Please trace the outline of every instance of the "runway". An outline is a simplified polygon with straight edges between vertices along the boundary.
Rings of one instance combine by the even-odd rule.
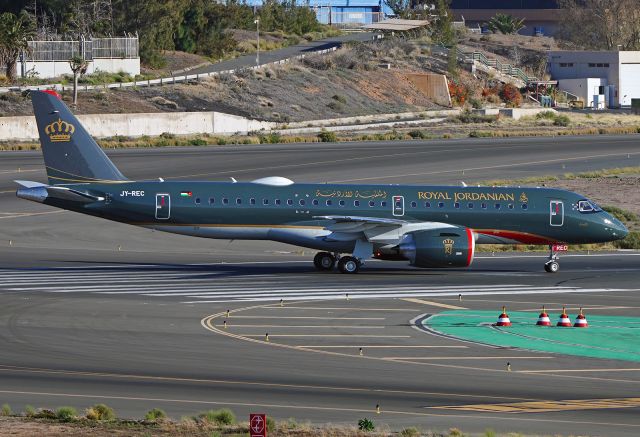
[[[0,400],[18,410],[29,404],[39,407],[75,406],[81,409],[99,401],[109,404],[122,416],[139,417],[152,407],[161,407],[173,418],[211,408],[230,407],[242,418],[259,409],[278,418],[352,424],[366,416],[381,426],[446,430],[454,426],[466,432],[509,431],[544,434],[637,435],[640,430],[638,389],[640,365],[631,361],[587,358],[519,349],[491,347],[434,335],[416,329],[411,322],[430,314],[458,308],[499,312],[503,304],[511,311],[538,311],[543,304],[557,312],[565,304],[574,315],[580,306],[591,315],[632,316],[638,314],[640,258],[635,252],[564,255],[560,274],[543,273],[544,255],[481,253],[470,269],[418,270],[401,263],[370,261],[358,276],[316,272],[311,265],[312,252],[275,243],[212,241],[162,234],[55,210],[14,198],[12,179],[45,180],[39,153],[5,153],[0,160],[0,339]],[[422,183],[473,181],[640,165],[635,136],[582,138],[347,144],[248,146],[155,150],[116,151],[109,154],[127,177],[140,179],[157,177],[220,180],[232,176],[241,181],[274,174],[300,181],[370,180],[374,182]]]

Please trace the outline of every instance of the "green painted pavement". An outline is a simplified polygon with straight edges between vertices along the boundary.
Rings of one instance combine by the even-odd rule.
[[[607,359],[623,360],[640,362],[640,318],[630,317],[593,315],[585,314],[589,328],[555,327],[560,313],[548,313],[554,327],[535,326],[539,312],[508,312],[512,324],[511,328],[491,326],[496,323],[500,311],[451,310],[436,314],[423,322],[426,327],[437,332],[465,340],[499,346],[519,348],[538,351]],[[573,323],[577,314],[569,314]]]

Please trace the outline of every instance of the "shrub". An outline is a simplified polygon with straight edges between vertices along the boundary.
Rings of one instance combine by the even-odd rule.
[[[570,118],[566,115],[557,115],[555,118],[553,125],[558,126],[562,126],[564,127],[569,126],[570,122],[571,122]]]
[[[454,80],[450,80],[448,84],[449,91],[452,101],[453,105],[463,106],[468,97],[471,91],[463,84]]]
[[[496,433],[493,429],[489,428],[485,430],[484,436],[487,437],[496,437]]]
[[[639,216],[634,213],[615,206],[604,206],[602,209],[612,215],[619,220],[624,221],[635,222],[639,220]]]
[[[205,140],[201,138],[194,138],[190,140],[189,141],[190,145],[197,146],[204,146],[208,144],[209,143]]]
[[[557,114],[553,111],[542,111],[544,112],[539,112],[536,116],[537,119],[544,119],[555,120]]]
[[[86,418],[91,420],[100,421],[111,420],[115,419],[115,413],[113,409],[104,404],[97,404],[87,410],[86,414]]]
[[[262,135],[259,137],[261,145],[262,144],[266,143],[269,144],[276,144],[282,142],[282,138],[280,134],[275,132],[272,132],[267,135]]]
[[[267,416],[266,419],[267,432],[271,432],[275,431],[276,427],[276,423],[274,419],[271,417]]]
[[[332,98],[333,99],[341,103],[346,104],[347,100],[345,96],[339,95],[335,94],[337,95],[333,95]]]
[[[481,109],[482,107],[482,101],[476,98],[471,98],[470,97],[469,102],[474,109]]]
[[[332,101],[327,104],[327,107],[337,112],[344,110],[344,105],[338,101]]]
[[[33,417],[36,415],[36,411],[34,407],[30,405],[26,405],[25,407],[24,414],[26,417]]]
[[[418,130],[413,130],[409,132],[408,133],[408,134],[411,138],[416,139],[423,139],[427,137],[427,135],[424,131]]]
[[[519,107],[522,102],[522,96],[519,90],[513,85],[509,84],[505,84],[499,94],[502,99],[508,106],[515,107]]]
[[[411,428],[406,428],[402,429],[400,433],[402,437],[417,437],[421,434],[420,433],[418,429],[414,427],[409,427]]]
[[[63,406],[65,407],[60,407],[56,412],[56,418],[61,421],[65,422],[69,422],[74,420],[77,416],[77,412],[75,408],[67,406]]]
[[[337,137],[335,133],[330,131],[323,130],[317,135],[320,141],[323,142],[335,142],[337,141]]]
[[[375,426],[373,422],[369,419],[367,418],[363,418],[358,421],[358,429],[362,431],[370,432],[375,430]]]
[[[52,410],[48,409],[41,409],[39,410],[38,410],[34,417],[39,418],[52,420],[57,418],[56,412]]]
[[[2,407],[0,413],[3,416],[11,416],[13,413],[11,408],[9,404],[6,403],[2,405]]]
[[[614,246],[620,249],[640,249],[640,232],[636,231],[631,231],[624,239],[615,241]]]
[[[198,417],[199,419],[210,423],[214,423],[220,425],[231,425],[235,423],[236,419],[234,414],[231,410],[227,409],[222,409],[218,410],[210,410],[199,414]]]
[[[150,421],[160,421],[166,419],[166,413],[161,409],[155,408],[153,409],[148,411],[145,415],[145,420]]]

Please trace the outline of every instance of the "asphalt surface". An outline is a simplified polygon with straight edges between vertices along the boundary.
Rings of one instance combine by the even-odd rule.
[[[631,361],[592,359],[507,348],[494,348],[432,335],[412,327],[411,320],[452,308],[496,310],[537,311],[542,304],[555,311],[565,304],[574,312],[582,306],[588,314],[636,316],[640,307],[639,288],[640,256],[634,252],[562,256],[560,274],[543,273],[543,255],[482,254],[468,270],[416,270],[403,263],[371,262],[355,277],[314,271],[310,251],[274,243],[213,241],[158,233],[64,212],[15,198],[13,179],[45,180],[40,153],[2,153],[0,165],[0,399],[19,411],[26,404],[45,407],[68,405],[84,408],[99,401],[114,406],[121,416],[139,417],[151,407],[163,408],[174,418],[206,409],[229,406],[242,418],[252,411],[265,411],[277,418],[353,424],[363,416],[394,429],[411,426],[442,431],[454,426],[471,433],[490,429],[542,434],[637,435],[640,430],[640,365]],[[275,174],[301,181],[362,181],[391,183],[454,183],[640,165],[636,137],[597,137],[385,143],[250,146],[149,150],[121,150],[108,153],[124,174],[134,179],[166,178],[224,180],[230,176],[242,181]],[[507,412],[504,405],[516,403],[520,412]]]
[[[260,52],[259,59],[261,65],[267,64],[323,50],[339,47],[346,42],[359,41],[359,42],[370,41],[376,37],[376,33],[364,32],[357,32],[310,42],[306,42],[275,50]],[[251,54],[228,60],[219,62],[188,71],[186,74],[190,75],[233,70],[252,67],[256,65],[256,54]]]

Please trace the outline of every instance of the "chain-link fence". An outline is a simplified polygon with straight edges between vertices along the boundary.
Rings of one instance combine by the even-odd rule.
[[[84,59],[91,60],[95,58],[116,58],[127,59],[139,57],[138,37],[122,37],[120,38],[107,38],[81,39],[77,41],[72,40],[60,41],[28,41],[29,50],[25,55],[26,60],[31,61],[67,61],[75,56],[82,56]]]

